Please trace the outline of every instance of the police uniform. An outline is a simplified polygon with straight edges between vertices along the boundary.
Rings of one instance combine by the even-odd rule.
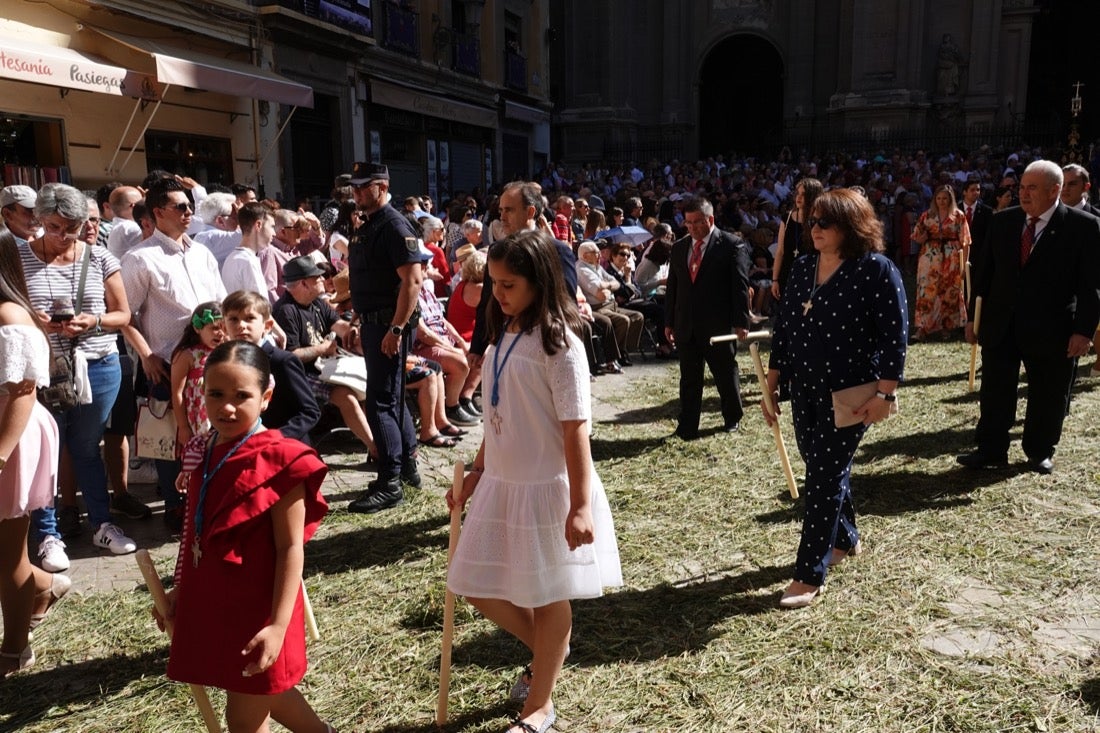
[[[416,436],[411,416],[405,406],[405,365],[416,324],[415,314],[404,326],[399,343],[399,352],[394,358],[383,355],[380,345],[393,324],[401,280],[396,270],[401,266],[421,263],[417,237],[411,225],[403,215],[388,203],[371,215],[357,231],[355,242],[349,249],[350,292],[354,308],[361,317],[361,341],[367,369],[366,415],[378,448],[380,465],[379,479],[383,481],[415,470],[414,455]]]

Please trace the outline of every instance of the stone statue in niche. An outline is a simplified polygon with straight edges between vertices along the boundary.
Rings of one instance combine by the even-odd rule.
[[[958,94],[960,87],[960,68],[962,60],[962,56],[958,47],[953,41],[951,34],[944,34],[938,51],[936,95],[941,96],[952,96]]]

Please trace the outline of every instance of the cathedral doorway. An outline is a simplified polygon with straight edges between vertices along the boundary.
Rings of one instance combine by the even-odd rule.
[[[699,106],[699,153],[702,158],[719,154],[729,155],[732,151],[742,154],[774,153],[783,142],[783,91],[785,79],[783,60],[773,44],[761,37],[743,33],[729,36],[714,46],[703,61],[700,71],[698,92]]]

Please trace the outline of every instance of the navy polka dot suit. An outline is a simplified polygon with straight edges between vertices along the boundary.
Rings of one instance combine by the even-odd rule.
[[[800,257],[794,264],[783,296],[774,330],[769,368],[780,372],[780,386],[789,389],[797,446],[806,464],[805,515],[793,579],[815,586],[824,585],[831,549],[850,550],[859,539],[849,482],[853,455],[867,428],[861,423],[841,429],[835,426],[831,392],[881,379],[901,380],[908,332],[906,297],[900,275],[893,263],[877,253],[845,260],[828,281],[814,289],[817,254]]]

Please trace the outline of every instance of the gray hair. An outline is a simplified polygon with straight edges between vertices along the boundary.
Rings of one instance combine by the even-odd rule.
[[[233,210],[233,206],[236,201],[236,197],[230,193],[223,193],[218,192],[210,194],[200,202],[195,213],[205,224],[212,226],[215,220],[218,216],[230,216]]]
[[[418,219],[422,230],[426,232],[444,228],[443,222],[439,218],[432,216],[425,216]]]
[[[1024,174],[1031,172],[1037,173],[1043,176],[1050,183],[1061,187],[1064,181],[1064,177],[1062,169],[1055,162],[1048,160],[1036,160],[1029,164],[1024,170]]]
[[[464,234],[473,230],[481,231],[483,228],[482,222],[476,219],[470,219],[462,223],[462,231]]]
[[[39,218],[56,214],[69,221],[84,223],[88,218],[87,196],[79,190],[69,185],[58,183],[50,183],[45,185],[38,191],[36,204],[34,208],[35,216]]]
[[[593,252],[598,253],[600,248],[596,243],[589,240],[585,240],[578,246],[577,253],[578,255]]]

